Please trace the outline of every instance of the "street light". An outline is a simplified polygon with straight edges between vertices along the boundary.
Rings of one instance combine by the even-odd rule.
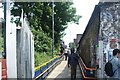
[[[54,0],[52,0],[52,57],[54,57]]]

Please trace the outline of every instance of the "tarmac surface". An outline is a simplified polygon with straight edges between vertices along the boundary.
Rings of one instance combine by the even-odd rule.
[[[71,73],[70,66],[68,69],[67,63],[68,61],[63,60],[59,65],[55,67],[53,71],[48,75],[46,79],[54,79],[58,78],[62,80],[63,79],[70,79],[71,77]],[[76,76],[78,79],[79,77],[79,80],[83,79],[82,78],[81,73],[79,67],[77,67]]]

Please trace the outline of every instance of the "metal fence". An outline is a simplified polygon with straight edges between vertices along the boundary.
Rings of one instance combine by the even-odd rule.
[[[23,22],[23,24],[21,28],[17,28],[16,33],[16,39],[17,53],[17,77],[20,78],[33,78],[34,74],[34,39],[31,31],[30,30],[29,25],[26,19],[24,19]]]
[[[63,58],[63,55],[59,56],[58,56],[45,63],[42,65],[35,68],[35,74],[34,78],[36,79],[40,79],[41,80],[45,79],[48,74],[60,63]]]

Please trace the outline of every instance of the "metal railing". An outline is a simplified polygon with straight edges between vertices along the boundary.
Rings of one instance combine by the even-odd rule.
[[[36,67],[34,71],[35,71],[35,75],[34,78],[37,79],[41,79],[41,80],[45,78],[58,64],[62,61],[63,57],[63,55],[59,56],[57,56],[49,61],[40,66]]]
[[[81,60],[81,56],[79,62],[79,67],[81,71],[82,75],[85,80],[97,80],[96,75],[96,68],[87,68],[82,59]]]

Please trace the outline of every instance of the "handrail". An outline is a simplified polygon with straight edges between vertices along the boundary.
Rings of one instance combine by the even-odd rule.
[[[44,71],[38,76],[34,79],[36,79],[40,77],[44,74],[51,68],[59,61],[61,60],[59,60],[54,63]]]
[[[96,71],[96,68],[87,68],[82,59],[81,58],[80,56],[80,60],[79,67],[80,67],[83,78],[87,80],[89,79],[90,80],[96,80],[96,77],[86,75],[86,74],[89,70],[89,74],[91,70],[94,71]]]
[[[82,68],[81,64],[79,62],[79,66],[80,66],[83,77],[83,78],[88,80],[89,79],[96,80],[96,78],[90,77],[86,77]]]
[[[35,67],[34,71],[36,71],[40,68],[46,65],[46,64],[59,57],[60,56],[58,56],[54,57],[53,59],[51,59],[43,64],[39,66]]]
[[[44,67],[48,67],[47,68],[40,72],[41,73],[34,78],[37,79],[43,77],[43,75],[47,72],[49,72],[46,74],[50,74],[49,73],[50,72],[52,71],[50,69],[55,67],[57,63],[61,61],[62,56],[56,56],[56,57],[50,60],[42,65],[35,68],[35,72],[40,70]],[[52,62],[53,61],[55,60],[57,61],[53,62],[50,66],[48,64]],[[57,58],[58,60],[56,60]],[[59,58],[60,58],[61,59],[59,59]],[[50,70],[50,71],[49,71],[49,70]]]
[[[81,58],[80,56],[80,61],[81,59],[82,63],[84,66],[86,70],[96,70],[96,68],[87,68],[82,59]]]

